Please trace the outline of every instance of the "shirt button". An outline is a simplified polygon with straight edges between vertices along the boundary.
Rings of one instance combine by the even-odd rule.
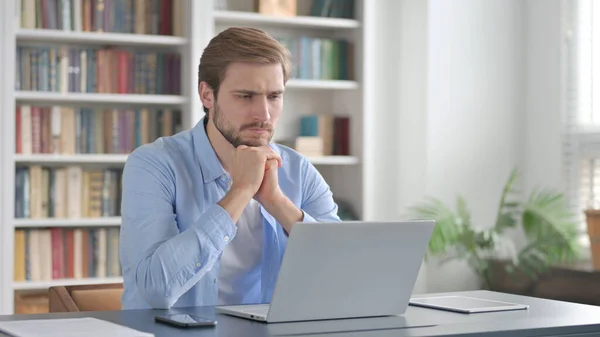
[[[202,262],[196,262],[195,266],[199,268],[199,266],[200,268],[202,264],[200,263]]]
[[[230,239],[229,236],[225,236],[224,239],[225,242],[229,242]]]

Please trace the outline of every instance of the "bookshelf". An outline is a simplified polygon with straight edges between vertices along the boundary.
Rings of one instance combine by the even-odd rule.
[[[77,163],[88,164],[124,164],[127,158],[127,154],[88,154],[66,155],[42,154],[33,154],[29,155],[17,154],[14,157],[15,163],[44,164],[73,164]]]
[[[154,95],[132,94],[107,94],[85,93],[66,93],[44,92],[21,91],[14,93],[14,98],[18,103],[22,102],[27,103],[37,103],[76,104],[104,104],[107,102],[120,105],[129,105],[134,104],[147,106],[154,105],[182,105],[186,102],[186,98],[178,95]]]
[[[66,286],[84,284],[96,284],[117,283],[121,283],[123,278],[117,277],[108,277],[106,278],[84,278],[75,280],[73,279],[56,279],[51,281],[33,282],[17,282],[13,283],[13,290],[31,290],[46,289],[53,286]]]
[[[353,90],[358,89],[358,85],[356,81],[338,80],[312,80],[292,79],[287,82],[286,89],[310,89],[317,90],[321,89],[338,90]]]
[[[14,228],[36,228],[41,226],[54,228],[55,227],[93,227],[116,226],[120,226],[121,218],[116,216],[111,217],[107,216],[106,217],[74,219],[64,219],[66,218],[58,219],[49,218],[41,219],[14,219]]]
[[[172,36],[138,35],[132,39],[132,34],[126,33],[104,33],[100,34],[92,32],[66,32],[58,30],[20,29],[15,33],[15,38],[21,42],[37,42],[42,41],[50,43],[88,44],[91,43],[118,46],[132,46],[136,47],[151,46],[158,46],[181,47],[187,45],[187,40],[182,37]]]
[[[215,23],[223,25],[251,25],[255,24],[263,26],[280,27],[295,27],[305,29],[312,29],[317,30],[325,28],[336,29],[354,29],[360,27],[360,22],[352,19],[338,18],[319,17],[301,16],[289,18],[285,17],[270,17],[253,12],[241,11],[215,10],[213,16]],[[242,7],[247,4],[243,4],[237,3],[238,7]]]
[[[0,314],[14,314],[17,293],[45,292],[49,286],[122,282],[114,266],[105,265],[97,276],[82,270],[82,259],[118,260],[114,239],[120,225],[119,208],[119,172],[132,149],[157,137],[192,127],[204,115],[197,94],[196,72],[202,49],[215,34],[229,26],[250,26],[264,29],[285,43],[317,45],[321,41],[351,41],[352,62],[323,74],[324,66],[312,66],[308,76],[301,71],[308,66],[298,62],[298,50],[294,51],[296,74],[287,84],[286,103],[274,140],[287,145],[302,133],[302,117],[327,116],[350,120],[343,154],[331,152],[321,155],[306,154],[331,186],[335,197],[350,204],[359,218],[369,219],[369,202],[364,189],[368,168],[365,163],[365,122],[368,89],[363,82],[362,65],[370,53],[363,48],[363,36],[367,28],[362,17],[365,10],[362,0],[356,0],[354,11],[357,19],[310,16],[312,1],[298,1],[297,16],[288,18],[274,17],[254,12],[254,0],[227,0],[227,8],[217,7],[219,0],[169,0],[171,22],[181,22],[179,27],[165,28],[137,27],[127,24],[121,29],[112,29],[106,24],[104,32],[83,31],[95,24],[88,19],[71,16],[73,30],[58,29],[63,21],[48,17],[40,21],[58,28],[36,28],[39,23],[21,11],[22,6],[35,6],[35,0],[10,0],[0,2],[0,41],[7,52],[0,53],[0,70],[4,75],[0,85],[0,105],[6,113],[0,115],[2,130],[0,137],[0,185],[9,187],[0,190]],[[163,81],[169,85],[151,87],[147,83],[164,79],[158,70],[145,80],[143,89],[135,90],[136,74],[148,71],[148,66],[137,72],[128,71],[128,86],[119,85],[117,80],[104,77],[105,84],[95,83],[63,73],[58,61],[55,73],[38,68],[36,75],[23,76],[23,47],[31,51],[26,55],[42,55],[53,47],[58,55],[66,50],[76,50],[75,59],[84,51],[86,57],[101,50],[116,50],[132,53],[178,54],[179,58],[175,64],[180,76]],[[60,196],[68,195],[60,207],[54,202],[32,216],[32,209],[24,212],[23,195],[33,173],[45,184],[71,172],[80,176],[81,188],[66,187]],[[15,249],[29,230],[41,244],[38,253],[55,254],[52,233],[62,243],[63,266],[46,257],[45,261],[63,272],[54,274],[54,270],[46,265],[36,279],[23,279],[23,266],[17,267],[18,254]],[[153,133],[140,136],[135,133],[116,143],[106,141],[106,130],[124,115],[129,124],[120,124],[122,131],[157,115],[170,121],[167,129],[153,128]],[[97,205],[110,204],[111,210],[94,209],[80,191],[91,191],[92,177],[110,179],[116,184],[110,188],[114,200],[104,200]],[[68,267],[70,253],[65,250],[99,241],[106,246],[101,251],[102,258],[86,256],[70,257],[78,267]],[[23,140],[23,115],[28,120],[35,119],[42,135]],[[60,115],[60,121],[75,119],[76,129],[67,131],[61,121],[60,136],[55,135],[52,122],[55,115]],[[53,151],[53,143],[61,144],[61,135],[75,142],[68,151]],[[85,11],[86,0],[67,0],[78,10]],[[39,82],[24,83],[21,79],[33,77],[49,85],[40,88]],[[52,194],[50,185],[40,185],[36,184],[43,195]],[[120,74],[122,69],[112,63],[107,73]],[[90,116],[114,117],[111,123]],[[49,200],[34,197],[36,204],[46,204]],[[104,0],[105,4],[128,3],[123,1]],[[111,21],[124,23],[126,19],[116,16]],[[67,64],[83,70],[83,63]],[[50,76],[58,77],[57,83],[53,84]],[[334,58],[329,60],[332,67],[337,63]],[[91,201],[99,199],[89,194]]]

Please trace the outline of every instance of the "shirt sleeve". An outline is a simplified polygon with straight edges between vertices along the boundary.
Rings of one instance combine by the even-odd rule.
[[[303,182],[303,201],[301,207],[303,214],[303,218],[302,222],[330,222],[341,221],[338,215],[338,207],[333,198],[333,195],[328,184],[319,172],[309,161],[305,159],[303,165],[306,179]]]
[[[135,283],[136,289],[151,307],[162,309],[171,308],[176,301],[205,275],[211,269],[228,242],[235,237],[237,228],[228,213],[218,204],[210,205],[187,230],[180,232],[176,222],[176,216],[174,211],[175,191],[175,180],[173,170],[169,166],[166,155],[154,152],[151,154],[142,147],[130,155],[124,168],[122,182],[122,222],[121,233],[122,263],[128,263],[131,275],[123,275]]]

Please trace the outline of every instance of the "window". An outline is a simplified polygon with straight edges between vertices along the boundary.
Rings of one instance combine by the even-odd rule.
[[[584,210],[588,208],[600,209],[600,0],[565,0],[564,5],[564,22],[566,31],[565,66],[565,102],[564,163],[569,199],[574,210],[578,215],[582,227],[582,231],[586,231]]]

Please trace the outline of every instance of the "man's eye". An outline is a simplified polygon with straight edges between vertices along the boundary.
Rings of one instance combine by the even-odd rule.
[[[273,95],[269,96],[269,99],[274,100],[276,100],[280,98],[282,96],[280,95]]]

